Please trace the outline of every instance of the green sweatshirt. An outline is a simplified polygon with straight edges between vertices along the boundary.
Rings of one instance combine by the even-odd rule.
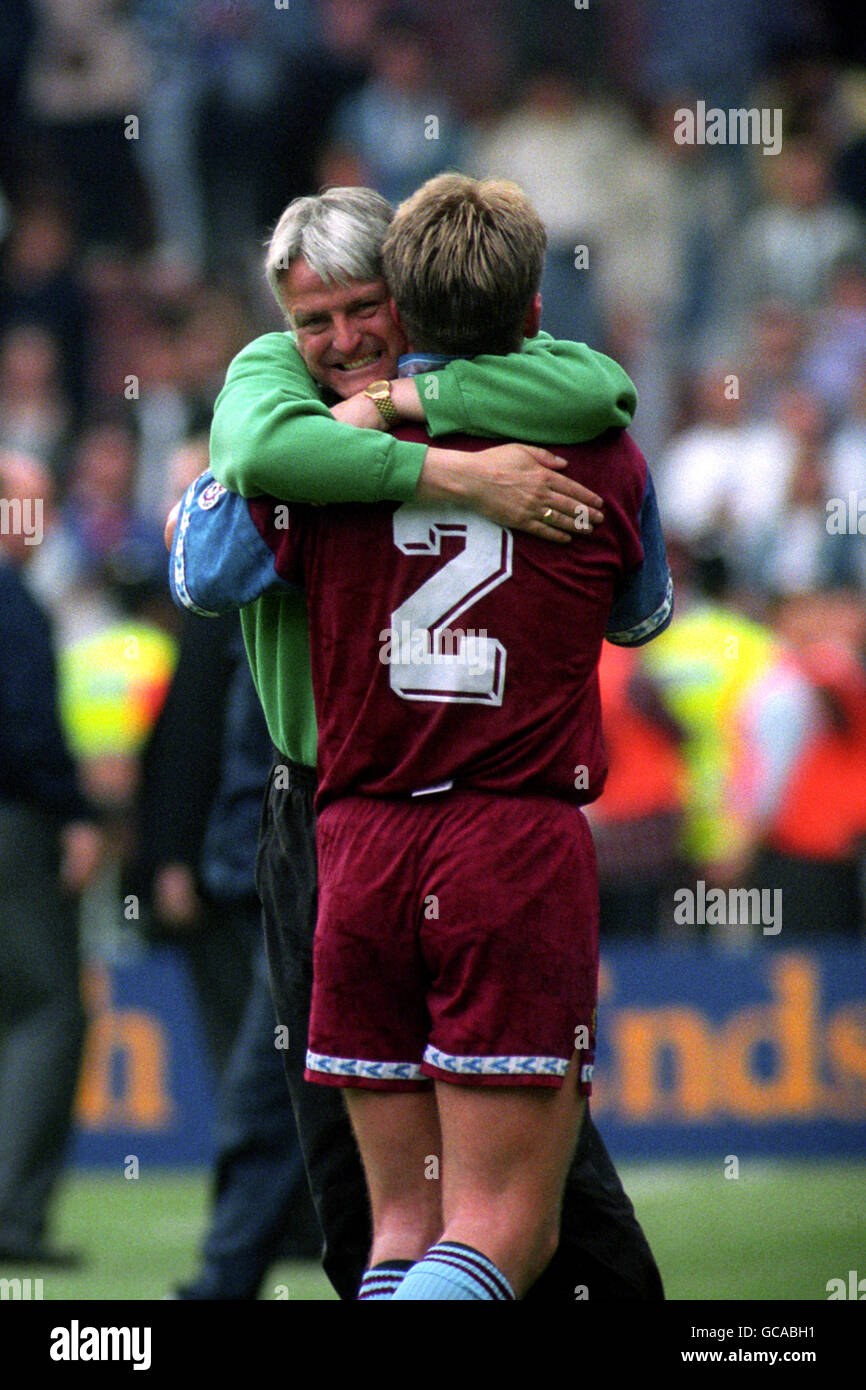
[[[314,503],[404,501],[413,498],[426,453],[425,445],[402,441],[380,431],[358,429],[334,420],[289,333],[271,333],[254,340],[234,358],[215,406],[210,445],[211,470],[221,483],[245,496],[269,494],[287,501]],[[576,443],[591,439],[610,427],[630,425],[637,398],[629,377],[613,360],[580,344],[553,341],[546,333],[524,341],[521,353],[456,360],[439,371],[415,378],[432,438],[457,432],[550,445]],[[274,744],[289,760],[316,765],[317,733],[311,682],[306,604],[301,596],[265,596],[241,611],[241,621],[252,672]]]

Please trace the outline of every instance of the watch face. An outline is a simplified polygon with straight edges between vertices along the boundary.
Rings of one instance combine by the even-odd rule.
[[[372,400],[385,423],[389,426],[397,422],[399,415],[392,402],[391,397],[390,382],[385,379],[371,383],[363,392]]]

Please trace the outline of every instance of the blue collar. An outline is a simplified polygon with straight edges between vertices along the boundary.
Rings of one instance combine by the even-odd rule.
[[[398,376],[403,377],[413,376],[425,372],[438,370],[457,358],[458,355],[452,355],[430,352],[410,352],[401,356],[398,360]]]

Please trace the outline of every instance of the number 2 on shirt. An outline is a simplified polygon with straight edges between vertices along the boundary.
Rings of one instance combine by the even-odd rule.
[[[421,507],[407,502],[393,514],[394,544],[406,555],[440,555],[443,536],[465,537],[464,548],[416,590],[391,615],[390,685],[397,695],[406,700],[502,705],[507,654],[501,643],[482,630],[457,628],[457,622],[476,602],[512,576],[512,533],[487,520],[446,504]]]

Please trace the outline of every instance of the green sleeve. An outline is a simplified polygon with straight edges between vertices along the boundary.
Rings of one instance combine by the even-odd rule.
[[[637,403],[636,391],[628,375],[614,360],[582,344],[555,340],[544,332],[525,340],[521,351],[504,356],[485,355],[453,362],[435,373],[422,373],[416,378],[418,393],[426,414],[428,431],[433,438],[453,432],[517,439],[538,444],[570,444],[592,439],[613,426],[624,428],[631,423]]]
[[[215,405],[210,442],[210,467],[219,482],[246,497],[267,493],[287,501],[314,503],[404,501],[414,496],[426,453],[426,445],[401,441],[382,431],[361,430],[335,420],[320,398],[317,387],[288,333],[269,333],[255,340],[234,357]]]

